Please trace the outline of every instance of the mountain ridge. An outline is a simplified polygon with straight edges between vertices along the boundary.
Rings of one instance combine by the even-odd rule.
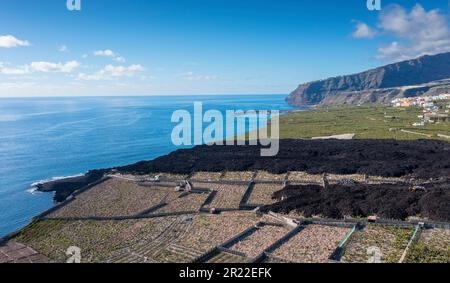
[[[450,70],[450,52],[433,55],[427,55],[414,59],[394,63],[354,74],[333,77],[326,79],[314,81],[302,84],[288,96],[286,100],[289,104],[297,106],[312,105],[347,104],[374,103],[388,104],[393,98],[415,96],[425,94],[439,94],[445,92],[450,92]]]

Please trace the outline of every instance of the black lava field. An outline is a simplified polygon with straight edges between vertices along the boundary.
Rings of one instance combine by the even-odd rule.
[[[151,161],[145,161],[119,168],[119,171],[140,174],[159,172],[188,174],[197,171],[210,171],[215,172],[226,171],[266,170],[273,173],[284,173],[288,171],[305,171],[311,174],[329,173],[334,174],[365,174],[373,176],[394,177],[409,176],[422,179],[436,178],[450,176],[450,143],[442,141],[421,140],[415,141],[371,140],[319,140],[315,141],[307,140],[281,140],[280,145],[280,151],[276,157],[260,157],[260,146],[198,146],[192,149],[179,150]]]
[[[373,215],[386,219],[405,220],[409,217],[416,216],[436,221],[450,221],[450,184],[437,184],[429,185],[426,191],[411,191],[409,186],[389,185],[374,185],[356,184],[354,186],[330,185],[327,190],[320,186],[315,185],[297,186],[289,186],[282,190],[274,194],[274,199],[281,201],[275,204],[261,208],[262,212],[274,211],[280,213],[288,213],[294,211],[302,213],[306,217],[321,216],[326,218],[341,219],[346,216],[355,217],[367,217]]]

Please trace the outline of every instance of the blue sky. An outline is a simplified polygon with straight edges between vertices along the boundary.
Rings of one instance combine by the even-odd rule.
[[[300,83],[360,71],[394,61],[432,53],[450,51],[449,12],[449,0],[410,1],[406,0],[382,0],[382,11],[368,11],[365,0],[330,1],[247,0],[81,0],[82,11],[67,11],[66,0],[1,0],[0,5],[0,96],[105,95],[148,95],[288,93]]]

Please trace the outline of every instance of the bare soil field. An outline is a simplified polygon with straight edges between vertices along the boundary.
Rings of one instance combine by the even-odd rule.
[[[219,181],[221,178],[222,173],[220,172],[197,172],[193,174],[190,179],[193,180],[212,181]]]
[[[229,249],[244,253],[247,257],[252,258],[256,257],[260,254],[271,245],[288,233],[290,229],[284,226],[280,225],[272,225],[268,224],[258,228],[256,231],[231,247]]]
[[[207,198],[208,198],[209,194],[205,193],[190,193],[189,195],[183,196],[171,201],[166,205],[155,211],[154,213],[164,213],[184,211],[198,211]]]
[[[212,264],[216,264],[223,263],[221,264],[232,263],[245,263],[249,261],[251,259],[244,257],[226,252],[221,252],[206,262]]]
[[[205,206],[207,208],[222,208],[235,209],[239,209],[240,203],[244,195],[247,190],[248,186],[244,185],[234,185],[222,184],[213,190],[216,192],[214,197],[211,203]]]
[[[290,262],[301,263],[326,263],[340,242],[350,230],[347,228],[319,225],[308,225],[301,231],[272,253],[276,257]]]
[[[92,217],[133,216],[164,201],[170,201],[177,198],[179,194],[170,189],[156,186],[138,186],[135,182],[112,178],[76,196],[76,199],[59,209],[49,215],[48,218]]]
[[[265,171],[258,171],[255,177],[255,181],[277,181],[282,182],[285,180],[286,174],[273,174],[269,172]]]
[[[249,199],[247,202],[248,204],[265,205],[269,205],[277,202],[277,199],[274,198],[274,193],[279,191],[284,188],[283,187],[282,185],[272,184],[255,184],[253,188]]]
[[[232,171],[228,171],[223,175],[222,180],[229,181],[251,181],[252,177],[253,177],[254,173],[249,171],[236,171],[230,172]]]
[[[185,238],[179,240],[175,243],[181,246],[184,246],[205,252],[221,244],[230,239],[234,236],[244,231],[259,221],[259,217],[255,213],[249,212],[225,212],[218,215],[214,215],[204,214],[193,217],[193,225],[191,229],[192,233],[188,233]]]

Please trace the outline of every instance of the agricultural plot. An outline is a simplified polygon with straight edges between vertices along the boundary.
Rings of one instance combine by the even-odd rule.
[[[77,196],[74,200],[61,208],[50,214],[47,218],[62,218],[85,217],[105,217],[132,216],[159,204],[176,198],[179,194],[168,188],[153,186],[140,186],[133,182],[117,179],[110,179]]]
[[[158,252],[154,258],[156,262],[171,263],[187,263],[191,262],[202,255],[204,252],[188,247],[182,246],[175,244],[171,244],[164,249]]]
[[[239,242],[233,245],[230,249],[239,252],[246,254],[246,257],[253,258],[259,255],[266,249],[271,245],[284,236],[291,230],[283,225],[277,225],[267,224],[260,227],[258,227],[256,231],[250,235],[246,237]]]
[[[240,172],[225,172],[222,178],[222,180],[227,181],[251,181],[252,177],[253,177],[254,173],[249,171],[244,171]]]
[[[273,174],[266,171],[258,171],[255,178],[255,181],[273,181],[282,182],[285,180],[286,174]]]
[[[174,243],[180,246],[187,247],[204,252],[210,250],[216,246],[223,244],[223,243],[254,225],[259,221],[259,217],[255,214],[251,212],[223,212],[222,214],[216,215],[203,214],[195,216],[192,223],[191,233],[186,234],[184,238],[177,241]]]
[[[277,202],[273,197],[274,193],[283,189],[283,185],[271,184],[264,184],[259,183],[255,184],[253,188],[249,199],[246,203],[257,205],[268,205]]]
[[[241,201],[244,195],[247,190],[248,186],[244,185],[234,185],[222,184],[215,189],[215,195],[211,203],[205,206],[205,208],[228,209],[239,209]]]
[[[297,172],[290,172],[289,176],[288,177],[288,181],[289,181],[294,184],[297,183],[319,184],[322,182],[322,175],[312,175],[305,172],[301,172],[295,171]]]
[[[164,173],[157,173],[159,174],[154,174],[153,177],[159,176],[160,180],[167,180],[182,181],[186,180],[188,177],[188,175],[186,174],[182,174]]]
[[[337,247],[340,242],[350,230],[348,228],[320,225],[309,225],[285,243],[279,248],[273,252],[273,256],[282,260],[285,260],[289,262],[302,263],[326,263]]]
[[[108,262],[119,254],[130,254],[131,248],[143,242],[147,244],[152,242],[156,239],[174,222],[175,218],[171,217],[164,218],[120,221],[68,221],[48,220],[36,222],[23,229],[13,240],[24,244],[47,256],[51,261],[64,263],[67,260],[66,251],[70,246],[78,246],[81,250],[81,260],[85,263],[95,263]]]
[[[219,181],[221,177],[222,173],[220,172],[196,172],[191,176],[191,180],[195,180],[210,181]]]
[[[221,252],[206,262],[209,263],[213,264],[224,263],[247,263],[249,260],[249,258],[248,258],[230,253],[226,252]]]
[[[193,181],[191,183],[194,189],[200,189],[213,190],[217,190],[220,186],[220,184],[219,183],[215,183],[203,182]]]
[[[364,175],[357,174],[345,175],[332,174],[328,174],[328,179],[330,183],[339,183],[347,180],[351,180],[357,182],[364,182]]]
[[[411,247],[406,258],[405,262],[410,263],[450,263],[450,230],[446,229],[429,229],[431,230],[426,230],[421,233],[419,238],[415,244]]]
[[[150,242],[146,240],[138,242],[121,251],[118,256],[112,257],[111,262],[120,263],[155,263],[162,262],[160,263],[173,262],[185,262],[187,257],[189,256],[189,253],[174,253],[168,249],[172,244],[180,239],[183,239],[190,230],[192,226],[192,222],[184,221],[183,218],[179,218],[173,222],[157,237]]]
[[[155,211],[152,213],[167,213],[185,211],[198,211],[209,195],[208,193],[190,193],[184,196],[183,196],[171,201],[166,205]]]
[[[412,235],[413,229],[373,225],[369,225],[361,231],[358,231],[353,234],[345,248],[341,261],[347,263],[366,263],[374,257],[380,257],[379,260],[384,263],[397,263],[399,262],[404,251],[405,250]]]
[[[49,259],[31,248],[24,245],[20,243],[10,241],[6,243],[1,245],[0,246],[0,264],[3,263],[48,263]]]

